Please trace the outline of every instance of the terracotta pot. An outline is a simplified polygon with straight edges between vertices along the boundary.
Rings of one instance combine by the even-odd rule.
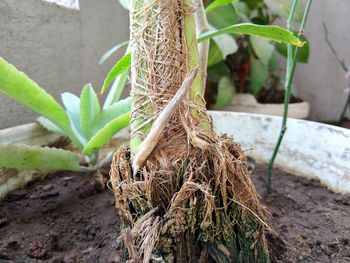
[[[249,94],[236,94],[233,100],[231,105],[221,109],[225,111],[230,111],[241,112],[263,114],[268,115],[279,116],[283,115],[284,104],[267,104],[259,103],[253,95]],[[301,102],[297,103],[291,103],[289,106],[288,117],[292,118],[303,119],[307,118],[309,116],[310,106],[308,102]]]

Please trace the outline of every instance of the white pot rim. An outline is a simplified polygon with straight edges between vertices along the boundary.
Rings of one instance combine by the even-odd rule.
[[[324,185],[336,192],[343,193],[350,193],[350,130],[326,124],[290,118],[287,123],[288,127],[278,155],[275,162],[275,166],[283,170],[303,177],[319,179]],[[282,117],[245,113],[230,112],[218,111],[211,111],[210,114],[213,120],[214,129],[221,134],[225,133],[233,137],[234,140],[241,144],[246,151],[246,154],[258,162],[268,163],[277,140],[282,121]]]

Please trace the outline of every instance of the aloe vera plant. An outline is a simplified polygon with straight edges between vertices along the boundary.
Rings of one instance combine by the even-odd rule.
[[[111,169],[111,180],[116,199],[116,205],[123,220],[127,227],[122,231],[121,238],[126,249],[125,261],[134,262],[269,262],[265,233],[268,227],[265,222],[265,212],[259,201],[248,171],[243,153],[239,146],[226,136],[219,136],[213,131],[210,119],[205,107],[204,94],[206,71],[207,52],[204,44],[212,37],[229,32],[253,35],[279,41],[288,44],[302,46],[302,42],[291,32],[278,27],[249,24],[234,25],[218,30],[204,32],[205,24],[204,8],[201,0],[156,0],[152,1],[133,0],[122,1],[124,6],[130,8],[130,41],[129,45],[131,62],[131,136],[130,147],[121,147],[114,156]],[[201,34],[197,37],[196,26]]]
[[[98,169],[106,160],[99,161],[99,151],[117,132],[129,125],[130,117],[130,98],[120,100],[121,88],[111,91],[108,95],[109,102],[101,108],[98,97],[91,84],[87,84],[82,90],[80,97],[68,92],[62,93],[63,107],[49,94],[41,87],[22,72],[18,70],[4,59],[0,57],[0,91],[9,97],[40,115],[37,121],[43,126],[49,130],[67,136],[85,157],[89,167],[81,167],[79,163],[79,159],[78,155],[72,152],[54,148],[23,145],[16,145],[0,144],[0,167],[24,169],[64,170],[85,171],[93,171]],[[121,65],[118,72],[125,70]],[[109,76],[108,82],[114,77]]]

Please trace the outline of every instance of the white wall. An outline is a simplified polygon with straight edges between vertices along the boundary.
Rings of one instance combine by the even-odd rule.
[[[302,98],[311,102],[311,118],[314,120],[337,120],[339,117],[345,103],[347,96],[344,92],[346,84],[343,71],[337,63],[325,41],[325,37],[322,22],[326,23],[330,38],[336,49],[340,57],[345,59],[350,68],[350,0],[314,0],[305,32],[309,39],[311,46],[311,55],[308,65],[299,64],[296,73],[296,84],[299,94]]]
[[[0,0],[0,55],[19,69],[23,71],[53,95],[56,99],[60,100],[60,93],[68,90],[78,95],[84,84],[91,82],[96,90],[100,89],[104,78],[113,63],[113,58],[102,66],[98,66],[98,62],[101,55],[112,46],[128,39],[128,13],[119,5],[117,0],[105,0],[101,1],[91,0],[80,0],[80,10],[72,10],[39,0]],[[0,93],[0,129],[29,122],[35,120],[36,115],[30,111],[20,106]]]

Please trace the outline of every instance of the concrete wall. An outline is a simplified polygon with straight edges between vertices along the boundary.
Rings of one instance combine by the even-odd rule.
[[[325,41],[325,34],[323,29],[322,22],[326,24],[331,41],[340,57],[345,59],[350,68],[350,4],[349,0],[334,0],[330,1],[324,0],[318,0],[313,3],[305,33],[308,37],[311,45],[311,56],[308,64],[299,64],[296,74],[296,84],[298,93],[302,98],[311,102],[311,118],[314,120],[337,120],[339,117],[345,103],[347,95],[344,92],[346,81],[344,77],[344,73],[336,61]]]
[[[57,99],[60,100],[60,93],[68,90],[78,95],[84,84],[91,82],[96,90],[100,89],[104,78],[112,65],[113,58],[102,66],[98,66],[99,58],[103,53],[114,45],[128,39],[128,13],[120,6],[116,0],[105,0],[101,1],[91,0],[80,0],[80,10],[72,10],[39,0],[0,0],[0,55],[19,69],[23,71],[43,87]],[[29,122],[35,120],[35,114],[0,94],[0,129]]]

